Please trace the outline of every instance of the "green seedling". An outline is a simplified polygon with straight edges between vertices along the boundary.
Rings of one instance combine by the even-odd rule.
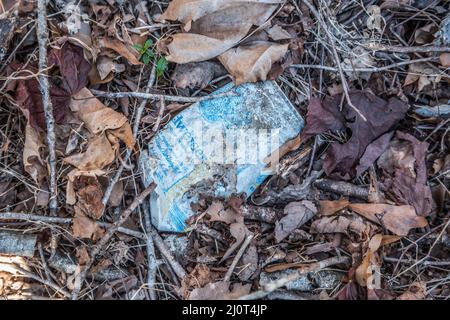
[[[152,39],[147,39],[143,46],[139,44],[134,45],[134,48],[140,53],[142,62],[146,65],[147,65],[153,60],[154,60],[156,54],[152,48],[153,47],[153,43]],[[167,68],[168,66],[168,62],[163,55],[162,57],[159,57],[156,63],[156,72],[158,77],[162,76]]]

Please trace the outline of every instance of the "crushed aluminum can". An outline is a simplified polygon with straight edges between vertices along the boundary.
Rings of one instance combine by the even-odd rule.
[[[225,198],[234,193],[245,193],[248,198],[266,178],[275,172],[277,156],[280,146],[300,133],[304,126],[303,119],[274,81],[244,84],[236,87],[231,83],[216,91],[215,94],[221,93],[220,97],[215,97],[195,103],[177,115],[153,137],[146,150],[142,152],[139,162],[143,180],[146,186],[153,182],[157,185],[149,200],[152,224],[160,231],[183,232],[186,228],[186,220],[194,214],[190,204],[199,201],[199,194]],[[267,158],[271,162],[268,167]]]

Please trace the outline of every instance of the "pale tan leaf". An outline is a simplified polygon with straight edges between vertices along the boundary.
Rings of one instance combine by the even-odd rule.
[[[41,149],[45,147],[43,134],[28,124],[27,123],[25,130],[25,140],[23,152],[24,169],[40,187],[43,184],[47,178],[47,171],[45,163],[41,157],[40,153]]]
[[[396,206],[385,204],[351,204],[349,208],[362,216],[375,223],[381,224],[396,235],[401,236],[406,236],[411,229],[416,228],[421,228],[427,226],[428,224],[427,220],[423,217],[417,216],[414,207],[407,205]]]
[[[365,232],[367,226],[362,220],[353,217],[349,218],[342,216],[333,216],[329,217],[324,217],[316,220],[312,223],[311,228],[311,233],[343,233],[345,234],[354,233],[360,236]]]
[[[247,82],[263,81],[267,79],[267,76],[273,64],[282,58],[286,53],[288,48],[288,44],[283,45],[264,41],[259,41],[246,45],[231,49],[226,52],[219,57],[220,61],[233,77],[237,85]]]
[[[442,66],[448,68],[446,67],[450,67],[450,53],[441,53],[440,58],[440,62]]]
[[[288,32],[278,25],[275,25],[266,31],[270,38],[275,41],[290,39],[293,37],[288,33]]]
[[[99,239],[104,231],[98,224],[96,221],[89,218],[85,216],[79,208],[76,206],[74,207],[75,213],[73,220],[72,230],[74,238],[85,238],[94,240]]]
[[[72,97],[71,105],[70,107],[83,122],[88,130],[92,133],[97,135],[107,130],[113,135],[126,143],[129,148],[133,148],[135,141],[132,132],[132,130],[127,118],[122,114],[107,107],[99,100],[93,96],[93,95],[88,89],[84,88]]]
[[[422,300],[426,298],[427,292],[427,287],[426,283],[422,281],[418,281],[413,283],[410,288],[398,297],[397,296],[397,300]]]
[[[82,153],[72,155],[68,157],[64,158],[64,161],[74,166],[80,170],[85,171],[100,170],[102,169],[114,161],[116,156],[116,152],[119,146],[118,144],[112,145],[108,139],[107,140],[106,134],[100,134],[99,136],[95,136],[91,139],[89,143],[86,151]]]
[[[190,27],[190,22],[195,21],[206,15],[231,6],[237,6],[245,4],[261,5],[262,4],[278,4],[284,2],[280,0],[249,0],[245,1],[241,0],[175,0],[170,2],[169,6],[165,12],[158,18],[159,21],[168,20],[174,21],[176,20],[185,24],[185,31],[189,31]]]
[[[348,199],[344,198],[341,199],[332,201],[333,200],[325,200],[319,201],[319,214],[322,215],[331,215],[337,212],[346,208],[350,203]]]
[[[135,49],[131,46],[129,46],[120,41],[116,39],[104,38],[102,38],[98,40],[98,46],[101,48],[105,48],[110,49],[116,52],[126,59],[129,62],[134,65],[139,65],[143,64],[139,61],[139,54],[136,49]]]
[[[242,3],[242,4],[227,7],[204,16],[193,23],[189,33],[180,33],[163,40],[158,43],[158,48],[162,51],[168,54],[167,60],[178,63],[200,62],[214,58],[223,53],[235,45],[246,36],[252,26],[264,23],[270,16],[277,6],[268,4],[262,4]]]
[[[376,277],[380,278],[380,274],[378,273],[381,263],[376,252],[381,245],[383,237],[383,234],[376,234],[370,239],[367,250],[362,262],[358,267],[355,272],[355,277],[359,285],[364,286],[362,287],[368,286],[374,282],[374,278]]]

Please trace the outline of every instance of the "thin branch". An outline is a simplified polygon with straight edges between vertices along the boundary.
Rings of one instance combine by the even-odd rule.
[[[233,260],[225,276],[223,281],[229,281],[236,266],[239,261],[247,248],[251,242],[253,238],[253,234],[249,234],[245,239],[242,245]]]
[[[402,46],[395,46],[379,44],[371,43],[363,46],[367,49],[377,51],[386,51],[402,53],[422,53],[443,52],[450,52],[450,46],[408,46],[410,47]]]
[[[47,141],[49,152],[50,186],[50,200],[49,207],[51,215],[56,215],[58,205],[57,198],[57,184],[56,161],[56,154],[55,149],[56,143],[55,128],[55,122],[53,112],[53,108],[50,97],[49,83],[46,72],[47,66],[47,46],[48,38],[47,21],[46,0],[38,0],[37,39],[38,37],[39,51],[39,80],[41,89],[44,112],[46,121],[47,133]]]
[[[268,283],[263,286],[263,290],[256,291],[247,295],[240,297],[239,300],[249,300],[260,299],[264,297],[270,293],[284,286],[293,281],[297,280],[305,274],[312,272],[316,272],[328,267],[339,264],[349,263],[351,259],[345,256],[341,256],[339,257],[334,257],[323,260],[315,263],[307,264],[299,268],[293,273]]]
[[[92,93],[98,96],[113,99],[127,97],[145,98],[146,99],[159,100],[163,98],[167,101],[173,102],[188,103],[192,103],[218,98],[232,96],[237,95],[232,92],[227,92],[218,94],[199,97],[192,97],[178,96],[155,94],[151,93],[133,92],[118,92],[112,93],[91,89]]]
[[[423,58],[405,61],[400,62],[381,67],[357,68],[343,68],[342,70],[346,72],[380,72],[389,70],[398,67],[415,63],[427,62],[432,61],[438,61],[438,57],[427,57]],[[288,67],[291,68],[298,68],[313,69],[317,69],[329,71],[334,72],[339,72],[338,68],[327,66],[320,65],[302,64],[294,64]]]

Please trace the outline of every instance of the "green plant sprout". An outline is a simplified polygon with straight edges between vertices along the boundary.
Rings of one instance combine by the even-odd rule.
[[[140,53],[142,62],[146,65],[147,65],[153,60],[154,60],[156,54],[155,53],[153,49],[152,50],[153,43],[152,39],[147,39],[143,46],[139,44],[135,44],[133,47]],[[158,77],[161,77],[164,73],[168,66],[168,62],[164,56],[160,56],[157,61],[156,64],[156,73]]]

